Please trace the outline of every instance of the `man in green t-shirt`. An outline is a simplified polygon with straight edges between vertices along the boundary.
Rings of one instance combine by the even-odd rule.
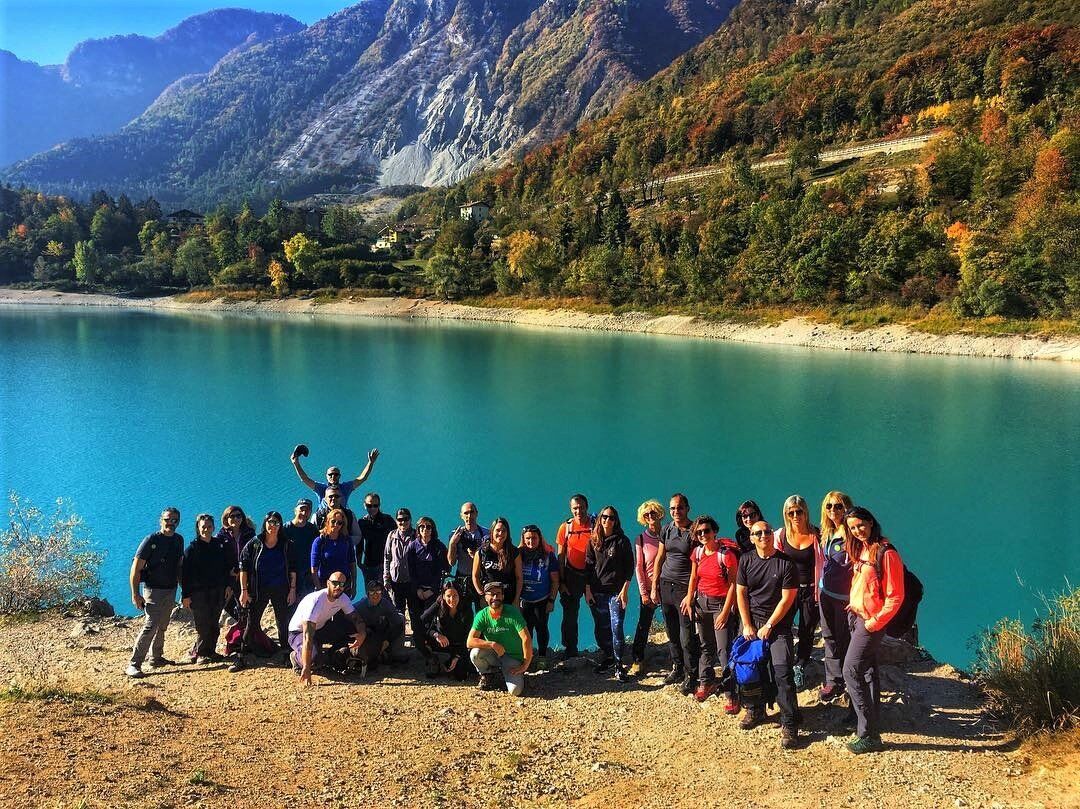
[[[467,641],[471,661],[480,673],[480,690],[499,690],[498,673],[500,669],[508,692],[514,696],[521,696],[524,691],[524,673],[528,670],[533,654],[531,638],[523,615],[517,607],[504,603],[504,590],[501,582],[491,581],[484,586],[484,597],[488,606],[478,612],[474,619]]]

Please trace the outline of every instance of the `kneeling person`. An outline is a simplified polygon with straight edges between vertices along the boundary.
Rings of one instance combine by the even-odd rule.
[[[404,643],[405,621],[389,598],[385,597],[384,587],[381,581],[374,577],[368,579],[366,585],[366,597],[353,604],[373,640],[376,654],[380,662],[402,663],[407,659]]]
[[[524,674],[530,666],[533,653],[530,633],[522,613],[517,607],[504,603],[504,589],[501,582],[491,581],[484,586],[484,597],[488,606],[478,612],[474,619],[467,641],[471,660],[481,676],[480,690],[494,690],[498,688],[498,674],[500,670],[505,681],[507,691],[516,697],[524,693]]]
[[[289,624],[288,642],[293,651],[290,656],[294,669],[299,672],[301,684],[311,685],[312,668],[323,644],[347,646],[353,655],[358,655],[367,638],[366,628],[348,597],[343,594],[349,581],[343,572],[337,571],[328,576],[326,588],[309,594],[301,600]],[[339,613],[347,617],[345,621],[339,620]]]

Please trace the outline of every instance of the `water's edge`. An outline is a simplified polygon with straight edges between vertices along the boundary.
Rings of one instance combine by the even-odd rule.
[[[160,311],[231,312],[250,314],[329,315],[337,316],[414,318],[505,323],[550,328],[568,328],[597,331],[644,333],[839,350],[1049,360],[1080,363],[1080,337],[985,336],[956,334],[935,335],[919,332],[901,324],[855,331],[834,325],[815,323],[803,318],[793,318],[774,325],[713,322],[686,315],[655,316],[644,313],[596,314],[570,310],[545,310],[475,307],[454,303],[406,298],[363,298],[320,303],[310,299],[297,299],[227,302],[223,299],[200,303],[179,300],[173,297],[134,299],[108,295],[0,288],[0,305],[34,305],[112,307]]]

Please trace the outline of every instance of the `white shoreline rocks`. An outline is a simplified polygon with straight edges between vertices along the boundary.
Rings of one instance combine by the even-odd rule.
[[[1080,362],[1080,337],[990,336],[958,334],[936,335],[920,332],[902,324],[854,330],[797,317],[773,325],[712,321],[688,315],[655,316],[647,313],[597,314],[565,309],[527,309],[508,307],[479,307],[449,302],[393,297],[342,299],[321,303],[309,298],[294,298],[228,302],[223,298],[207,302],[190,302],[171,297],[136,299],[96,293],[78,293],[0,288],[0,305],[42,305],[115,307],[162,311],[223,312],[414,318],[518,324],[537,327],[654,334],[725,340],[739,342],[848,350]]]

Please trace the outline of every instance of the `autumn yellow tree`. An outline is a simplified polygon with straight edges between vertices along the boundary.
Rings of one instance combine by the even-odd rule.
[[[288,276],[287,270],[284,264],[276,259],[269,261],[268,270],[268,274],[273,292],[280,298],[289,293]]]

